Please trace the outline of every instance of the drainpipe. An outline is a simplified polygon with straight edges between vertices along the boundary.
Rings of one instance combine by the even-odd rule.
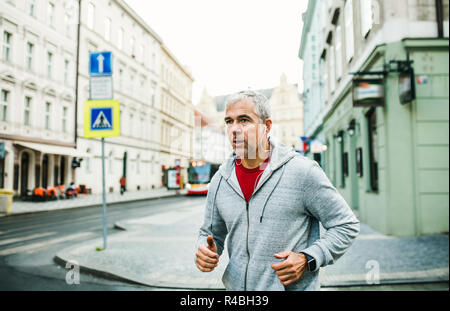
[[[77,136],[78,115],[78,88],[79,82],[78,84],[79,76],[79,60],[80,40],[81,18],[81,0],[78,0],[78,4],[79,8],[78,13],[77,37],[77,43],[76,64],[76,70],[75,99],[75,120],[74,129],[75,127],[74,135],[74,139],[75,149],[77,146],[77,142],[78,134]]]
[[[436,8],[436,18],[438,29],[438,38],[443,38],[444,36],[444,30],[443,9],[443,5],[442,0],[435,0]]]

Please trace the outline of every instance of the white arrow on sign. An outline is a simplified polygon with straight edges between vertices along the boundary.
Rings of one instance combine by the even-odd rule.
[[[104,58],[102,54],[100,54],[97,58],[97,59],[99,63],[99,73],[103,73],[103,64]]]

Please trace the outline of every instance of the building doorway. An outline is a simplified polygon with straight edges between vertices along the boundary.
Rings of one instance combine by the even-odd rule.
[[[5,188],[5,180],[4,182],[5,174],[5,160],[4,158],[0,158],[0,189]]]
[[[28,185],[29,165],[29,155],[27,152],[23,152],[21,158],[20,178],[20,192],[21,196],[25,196],[27,195]]]
[[[123,175],[126,179],[127,171],[127,152],[124,152],[123,159],[123,164],[122,177]]]
[[[64,185],[65,183],[65,176],[66,160],[65,156],[61,156],[60,161],[60,185]]]
[[[49,159],[47,154],[46,153],[43,157],[42,168],[42,187],[46,189],[48,186],[48,177],[49,163]]]

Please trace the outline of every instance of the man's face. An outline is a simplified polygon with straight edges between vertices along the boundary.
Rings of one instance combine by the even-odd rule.
[[[263,148],[265,139],[267,138],[266,128],[255,112],[255,108],[256,104],[250,100],[246,99],[243,99],[227,107],[226,112],[225,121],[227,128],[228,137],[233,148],[237,155],[238,155],[242,158],[251,159],[256,159],[257,152]]]

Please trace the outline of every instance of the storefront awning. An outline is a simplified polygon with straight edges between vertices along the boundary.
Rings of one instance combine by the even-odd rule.
[[[73,157],[85,157],[90,156],[86,153],[80,151],[70,147],[67,147],[52,145],[37,143],[15,141],[14,144],[17,145],[27,148],[42,152],[43,153],[48,154],[65,155]]]

